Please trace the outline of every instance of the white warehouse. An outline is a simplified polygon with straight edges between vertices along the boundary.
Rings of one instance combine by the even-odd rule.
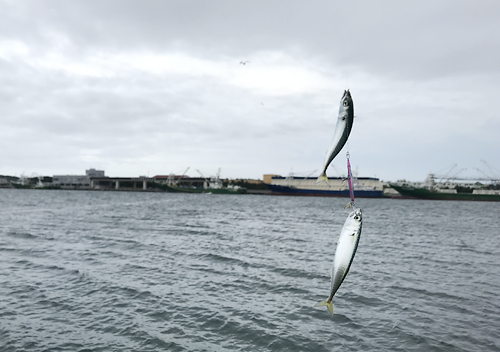
[[[97,170],[92,168],[86,171],[86,175],[54,175],[52,182],[53,186],[58,186],[64,189],[91,189],[91,177],[105,177],[103,170]]]

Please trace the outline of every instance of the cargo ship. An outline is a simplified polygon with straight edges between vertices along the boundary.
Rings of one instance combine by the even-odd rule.
[[[411,199],[442,200],[455,200],[478,201],[500,201],[500,189],[494,189],[498,187],[487,187],[480,183],[466,185],[462,184],[448,184],[436,183],[434,175],[430,174],[421,186],[411,185],[404,183],[390,183],[389,185],[400,194],[402,198]],[[496,182],[495,180],[487,180]]]
[[[342,197],[349,198],[350,194],[347,181],[341,177],[333,178],[329,178],[328,184],[324,183],[316,184],[317,177],[300,177],[292,176],[284,177],[277,175],[264,175],[264,184],[268,187],[270,195],[305,196],[328,197]],[[357,177],[353,179],[354,187],[354,196],[357,198],[384,198],[383,186],[379,179],[368,177]]]
[[[349,198],[350,194],[349,190],[325,190],[313,189],[297,188],[289,186],[282,186],[278,185],[266,184],[270,191],[270,195],[281,195],[304,196],[309,196],[332,197],[344,197]],[[354,193],[356,198],[381,198],[385,196],[383,190],[356,190],[355,188]]]
[[[440,200],[457,200],[480,201],[500,201],[500,190],[474,190],[471,192],[459,192],[460,189],[454,189],[450,190],[433,188],[416,187],[391,184],[389,185],[398,192],[402,198],[413,199]]]

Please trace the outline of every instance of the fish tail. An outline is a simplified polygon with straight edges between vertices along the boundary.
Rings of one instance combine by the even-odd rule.
[[[316,306],[327,306],[328,309],[331,315],[333,316],[333,304],[331,300],[326,300],[317,304]]]
[[[327,178],[326,172],[323,172],[318,178],[316,181],[316,184],[318,184],[324,181],[328,186],[330,186],[328,180],[328,176]]]

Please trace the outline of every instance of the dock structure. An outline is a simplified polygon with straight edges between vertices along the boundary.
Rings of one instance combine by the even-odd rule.
[[[155,181],[160,184],[175,185],[180,187],[193,188],[207,188],[209,184],[209,180],[205,178],[195,177],[191,177],[184,175],[157,175],[153,177]]]
[[[144,191],[148,190],[148,184],[152,184],[156,182],[154,178],[144,177],[126,178],[128,177],[92,177],[90,180],[90,189],[99,190],[134,190],[138,191],[142,190]]]
[[[210,180],[197,177],[193,178],[186,175],[159,175],[152,177],[145,176],[133,177],[113,177],[105,176],[104,170],[88,169],[85,175],[53,175],[53,186],[61,189],[76,190],[96,190],[119,191],[163,191],[161,185],[171,185],[188,188],[204,188],[208,187]]]
[[[121,190],[136,191],[159,190],[154,184],[168,184],[172,179],[170,176],[158,175],[153,177],[140,176],[140,177],[93,177],[90,178],[90,189],[97,190]],[[196,178],[184,176],[185,177],[174,178],[175,182],[174,184],[181,187],[192,188],[206,188],[208,180],[201,178]]]
[[[53,180],[53,185],[62,189],[83,190],[119,190],[138,191],[159,190],[153,185],[158,181],[153,177],[142,176],[136,177],[113,177],[105,176],[104,170],[88,169],[85,175],[54,175]]]

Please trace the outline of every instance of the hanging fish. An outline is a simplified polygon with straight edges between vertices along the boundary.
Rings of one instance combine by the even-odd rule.
[[[362,225],[362,214],[361,209],[357,208],[352,211],[348,216],[345,222],[338,240],[332,269],[331,270],[331,292],[328,299],[317,304],[317,306],[327,306],[329,311],[333,316],[333,308],[332,299],[344,280],[348,272],[357,249],[361,233]]]
[[[328,179],[326,173],[327,168],[346,143],[352,128],[354,117],[354,110],[353,101],[349,90],[345,90],[340,102],[339,113],[334,135],[333,143],[327,154],[322,172],[316,182],[317,184],[324,181],[328,184]]]

